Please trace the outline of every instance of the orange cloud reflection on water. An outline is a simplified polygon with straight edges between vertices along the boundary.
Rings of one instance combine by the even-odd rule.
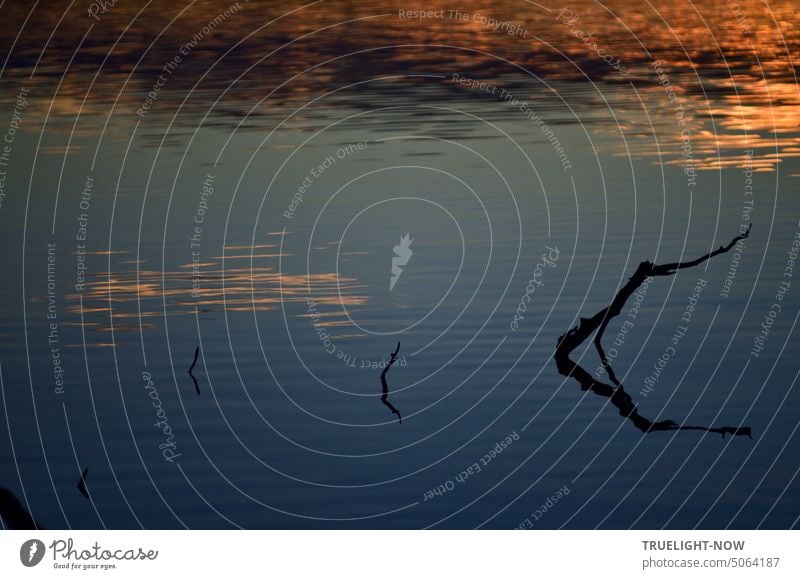
[[[317,325],[337,326],[344,306],[350,308],[366,304],[367,297],[356,292],[365,286],[356,284],[354,279],[338,276],[334,273],[302,274],[280,274],[270,267],[258,266],[220,269],[221,260],[200,264],[199,288],[193,288],[192,263],[180,267],[189,271],[173,271],[163,272],[150,269],[93,274],[93,279],[85,284],[83,293],[68,295],[70,313],[86,315],[103,314],[114,320],[114,330],[140,329],[129,321],[140,318],[152,320],[166,315],[170,316],[192,314],[196,311],[224,311],[234,312],[274,310],[290,303],[305,303],[312,298],[321,317]],[[153,320],[142,327],[155,327]],[[102,332],[111,327],[99,327]],[[237,258],[251,257],[248,253]]]

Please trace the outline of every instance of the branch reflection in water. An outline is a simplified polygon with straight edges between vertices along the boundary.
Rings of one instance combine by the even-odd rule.
[[[32,530],[43,529],[43,527],[36,522],[28,511],[14,494],[8,488],[0,488],[0,517],[5,528],[12,530]]]
[[[750,232],[749,226],[746,231],[733,239],[730,243],[691,261],[657,265],[647,261],[641,262],[633,275],[615,296],[609,306],[603,309],[590,318],[580,318],[580,324],[560,337],[554,356],[560,373],[565,376],[575,378],[584,391],[589,390],[598,395],[609,398],[611,403],[619,409],[620,415],[625,417],[644,433],[669,430],[698,430],[726,435],[751,437],[751,427],[717,427],[695,426],[679,424],[671,420],[652,421],[640,415],[637,407],[615,374],[606,355],[601,342],[603,334],[611,319],[620,314],[626,302],[635,291],[650,277],[671,275],[682,269],[694,267],[717,255],[728,252],[737,242],[748,237]],[[568,357],[574,350],[592,336],[596,332],[594,342],[602,362],[614,386],[599,382],[588,372]]]

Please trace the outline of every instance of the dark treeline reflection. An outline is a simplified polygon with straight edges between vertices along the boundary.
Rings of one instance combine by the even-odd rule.
[[[133,123],[148,91],[164,76],[148,118],[183,110],[176,122],[193,124],[193,113],[210,114],[211,118],[251,116],[246,126],[263,128],[258,118],[283,105],[299,106],[336,88],[338,95],[325,97],[324,106],[380,106],[393,102],[476,96],[459,90],[449,81],[454,73],[491,82],[530,99],[533,80],[597,83],[604,94],[611,85],[626,87],[633,81],[644,99],[664,97],[656,69],[668,71],[670,83],[681,86],[684,109],[701,123],[708,113],[720,118],[713,130],[731,134],[718,142],[727,147],[750,130],[751,143],[760,129],[781,136],[797,135],[796,108],[800,102],[793,77],[797,43],[794,2],[742,0],[736,4],[747,17],[745,24],[713,0],[677,1],[632,14],[626,1],[613,0],[601,6],[589,0],[577,0],[568,6],[572,21],[558,8],[544,8],[519,0],[459,0],[459,13],[513,23],[521,35],[510,35],[470,19],[451,17],[452,5],[446,2],[409,2],[401,8],[439,11],[440,17],[419,20],[398,15],[400,6],[391,0],[325,2],[305,7],[301,1],[193,2],[189,5],[161,0],[146,3],[117,3],[94,19],[88,15],[85,4],[50,2],[34,10],[29,2],[5,3],[0,28],[0,45],[8,58],[2,79],[10,99],[19,84],[32,85],[31,107],[57,116],[87,116],[113,114]],[[575,35],[576,31],[591,31],[628,71],[624,76],[608,66]],[[591,90],[569,96],[596,106]],[[222,99],[209,110],[209,95]],[[181,59],[167,74],[164,66]]]

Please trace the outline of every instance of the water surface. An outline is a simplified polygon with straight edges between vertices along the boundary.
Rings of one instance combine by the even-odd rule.
[[[12,491],[40,524],[50,528],[662,528],[792,528],[800,515],[796,320],[798,313],[792,254],[800,225],[796,7],[790,1],[652,5],[461,1],[456,5],[341,2],[241,2],[229,8],[214,2],[118,4],[92,19],[85,4],[4,5],[1,133],[6,135],[0,229],[4,274],[0,290],[3,486]],[[610,400],[560,372],[553,357],[558,337],[607,306],[643,260],[661,263],[693,260],[731,241],[752,222],[751,235],[727,253],[649,284],[607,328],[604,343],[615,372],[642,417],[686,426],[750,428],[751,437],[692,430],[642,430]],[[611,384],[589,340],[571,355],[596,381]],[[396,245],[412,251],[390,287]],[[442,11],[423,19],[402,17],[400,9]],[[85,467],[87,498],[75,488]],[[399,342],[397,361],[383,373]]]

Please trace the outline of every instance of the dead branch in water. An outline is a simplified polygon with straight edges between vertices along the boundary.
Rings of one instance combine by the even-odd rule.
[[[671,275],[681,269],[694,267],[715,256],[728,252],[735,244],[749,236],[750,226],[746,231],[734,238],[730,243],[691,261],[657,265],[647,261],[642,261],[628,281],[619,291],[608,306],[589,318],[580,318],[580,324],[559,337],[554,357],[559,371],[562,375],[576,379],[584,391],[589,390],[596,394],[609,398],[612,404],[619,409],[620,414],[633,422],[635,426],[644,432],[671,430],[700,430],[719,434],[744,435],[751,437],[751,427],[711,427],[682,425],[670,420],[653,422],[640,415],[631,397],[617,378],[602,346],[602,337],[610,321],[621,313],[626,302],[648,278]],[[595,333],[594,343],[602,362],[614,386],[599,382],[588,372],[570,358],[570,354]]]

